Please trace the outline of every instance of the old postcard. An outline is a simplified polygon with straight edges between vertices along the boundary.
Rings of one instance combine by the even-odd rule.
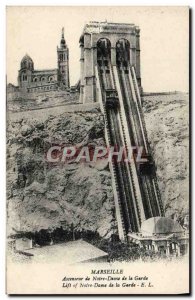
[[[189,7],[89,7],[9,6],[7,10],[7,84],[6,88],[7,118],[7,195],[6,268],[7,294],[121,294],[190,294],[189,263],[190,242],[189,233],[189,33]]]

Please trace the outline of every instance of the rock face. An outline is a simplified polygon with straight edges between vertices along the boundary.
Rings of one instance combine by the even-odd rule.
[[[144,108],[147,131],[157,168],[157,173],[159,185],[166,213],[166,216],[171,216],[178,220],[182,223],[185,216],[189,214],[189,168],[188,164],[189,158],[189,124],[188,120],[189,112],[189,95],[182,93],[175,93],[177,94],[149,96],[144,98]]]
[[[79,102],[79,92],[75,92],[73,93],[65,91],[56,91],[32,92],[30,93],[18,91],[16,92],[10,92],[7,88],[7,105],[10,111],[26,111],[32,109],[38,109],[52,107],[62,105],[77,103]]]
[[[48,116],[42,123],[39,117],[32,119],[23,117],[14,121],[10,121],[8,125],[7,149],[8,155],[7,179],[8,215],[9,231],[18,230],[32,232],[42,229],[54,229],[63,226],[66,230],[72,223],[76,230],[86,230],[97,231],[102,237],[108,237],[112,234],[115,227],[114,206],[110,172],[106,166],[101,167],[84,162],[72,163],[48,163],[46,156],[47,151],[51,145],[101,145],[105,145],[104,136],[104,121],[100,111],[92,112],[83,113],[62,113],[56,117],[52,116]]]
[[[104,134],[104,122],[103,117],[97,108],[87,112],[63,113],[63,105],[58,114],[47,112],[47,108],[39,116],[39,112],[17,113],[8,115],[7,136],[7,202],[8,224],[8,234],[18,231],[33,232],[43,229],[68,228],[73,224],[74,228],[78,230],[82,229],[97,232],[103,237],[107,238],[116,232],[116,225],[113,196],[110,173],[107,165],[98,165],[90,163],[60,163],[52,164],[47,162],[46,155],[47,151],[51,145],[76,145],[81,146],[92,145],[105,145]],[[144,100],[145,117],[149,138],[156,163],[159,185],[167,216],[174,216],[181,221],[188,212],[188,137],[188,95],[180,94],[166,96],[147,96]]]

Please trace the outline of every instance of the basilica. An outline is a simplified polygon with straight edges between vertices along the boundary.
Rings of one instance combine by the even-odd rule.
[[[63,27],[62,32],[60,44],[60,47],[57,47],[57,69],[48,69],[38,70],[34,69],[34,63],[31,57],[26,54],[21,61],[20,68],[18,72],[18,90],[26,92],[35,92],[48,91],[62,89],[68,89],[70,85],[69,80],[69,50],[66,43],[64,36],[64,29]]]

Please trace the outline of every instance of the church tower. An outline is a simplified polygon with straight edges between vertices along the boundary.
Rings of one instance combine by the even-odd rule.
[[[67,87],[68,89],[70,85],[69,80],[69,50],[66,43],[64,36],[64,28],[62,28],[62,34],[61,38],[60,47],[57,47],[58,66],[58,80],[59,86],[66,89]]]
[[[19,88],[27,91],[28,87],[31,85],[32,79],[32,75],[34,71],[34,63],[31,57],[30,56],[26,54],[21,61],[20,66],[20,70],[18,72],[18,84]]]

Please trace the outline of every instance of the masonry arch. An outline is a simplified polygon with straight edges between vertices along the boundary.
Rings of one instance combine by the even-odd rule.
[[[109,61],[111,58],[111,43],[109,39],[105,38],[100,38],[97,42],[97,60],[100,61],[103,59],[107,61]]]
[[[54,77],[53,76],[49,76],[48,78],[48,82],[53,82],[54,81]]]
[[[123,64],[124,66],[128,66],[128,65],[130,61],[130,44],[128,40],[123,38],[122,38],[118,40],[116,44],[116,61],[117,65],[119,65]]]

